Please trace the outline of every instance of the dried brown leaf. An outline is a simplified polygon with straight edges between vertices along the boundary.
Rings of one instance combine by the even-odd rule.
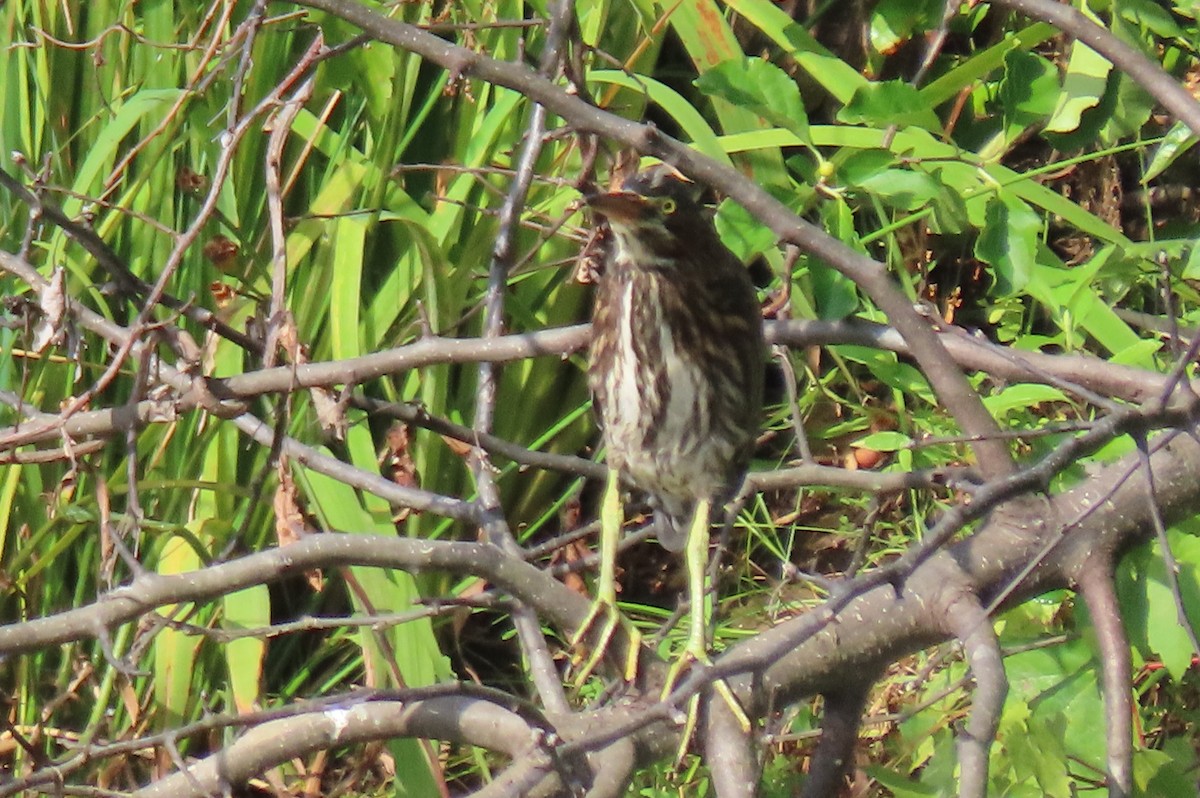
[[[277,469],[278,482],[273,501],[273,507],[275,518],[275,529],[278,545],[283,547],[315,532],[315,528],[310,524],[302,508],[286,457],[281,457]],[[323,574],[320,569],[305,571],[305,578],[314,591],[320,592],[324,586]]]
[[[343,406],[329,389],[321,387],[310,388],[310,394],[319,424],[324,431],[331,434],[338,440],[343,440],[348,425]]]
[[[217,235],[205,243],[202,249],[203,256],[208,260],[219,270],[225,274],[233,273],[238,263],[239,245],[224,235]]]
[[[42,315],[34,327],[31,348],[38,353],[42,352],[52,343],[61,338],[62,323],[65,316],[66,302],[64,290],[65,270],[59,266],[54,271],[48,283],[39,290],[39,304]]]
[[[386,446],[382,457],[381,470],[384,476],[396,484],[406,487],[420,487],[420,477],[411,453],[411,433],[408,425],[396,421],[388,430],[386,436]],[[400,523],[413,513],[412,508],[399,508],[393,517],[393,522]]]

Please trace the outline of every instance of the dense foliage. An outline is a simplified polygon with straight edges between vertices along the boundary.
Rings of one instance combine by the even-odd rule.
[[[1,4],[0,335],[0,796],[33,790],[92,795],[200,794],[247,782],[263,794],[590,794],[785,795],[1196,795],[1197,642],[1187,616],[1200,612],[1194,373],[1200,318],[1196,138],[1200,108],[1178,89],[1193,86],[1200,33],[1191,4],[1128,0],[1013,12],[1009,3],[582,0],[418,2],[12,2]],[[755,464],[720,546],[715,661],[757,725],[751,738],[732,733],[713,701],[681,767],[672,767],[685,700],[713,680],[697,668],[667,704],[659,701],[665,663],[685,633],[668,623],[683,588],[677,559],[635,535],[621,553],[622,608],[649,640],[638,682],[622,690],[616,667],[573,685],[568,641],[587,610],[588,540],[605,469],[583,371],[591,293],[604,245],[578,198],[638,166],[663,158],[711,189],[722,239],[748,264],[761,291],[772,365]],[[1111,47],[1151,58],[1159,70],[1115,67]],[[628,500],[631,531],[641,526],[636,494]]]

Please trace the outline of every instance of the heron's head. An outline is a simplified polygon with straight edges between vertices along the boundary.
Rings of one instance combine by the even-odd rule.
[[[619,191],[588,195],[585,200],[591,208],[606,218],[613,232],[618,255],[640,266],[664,259],[678,259],[681,252],[707,245],[713,234],[708,214],[700,202],[701,187],[685,178],[664,163],[642,171],[626,180]]]

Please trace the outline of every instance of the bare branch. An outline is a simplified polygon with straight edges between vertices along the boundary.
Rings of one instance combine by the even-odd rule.
[[[1126,635],[1114,586],[1114,559],[1111,553],[1100,549],[1082,568],[1077,579],[1078,589],[1087,606],[1095,630],[1101,668],[1101,684],[1105,707],[1106,727],[1106,755],[1109,797],[1114,798],[1127,798],[1133,794],[1132,758],[1133,754],[1133,722],[1132,679],[1128,639]]]
[[[967,662],[976,683],[968,724],[958,737],[960,772],[959,795],[963,798],[985,798],[988,791],[988,767],[990,750],[995,738],[1008,688],[1000,647],[989,615],[974,595],[965,594],[944,609],[944,621],[962,645]]]
[[[251,729],[235,742],[184,771],[156,781],[133,794],[138,798],[177,798],[184,796],[199,798],[222,793],[231,785],[238,784],[290,759],[324,749],[398,737],[452,740],[500,751],[515,759],[531,758],[548,769],[549,757],[540,750],[541,733],[514,712],[476,698],[444,697],[411,702],[384,701],[353,704],[344,708],[332,708],[264,723]]]
[[[821,726],[821,737],[812,759],[802,798],[817,798],[841,794],[847,774],[854,764],[854,751],[863,713],[872,683],[870,679],[849,679],[843,687],[824,693],[824,711]]]

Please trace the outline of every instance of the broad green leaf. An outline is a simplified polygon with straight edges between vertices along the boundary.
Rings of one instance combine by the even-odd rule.
[[[1094,289],[1074,293],[1068,309],[1075,314],[1076,323],[1090,334],[1105,348],[1115,356],[1120,355],[1123,362],[1148,368],[1154,368],[1153,359],[1148,357],[1140,361],[1133,361],[1132,356],[1143,356],[1146,351],[1139,336],[1128,324],[1116,314],[1111,305],[1096,293]]]
[[[300,471],[296,477],[305,481],[312,505],[327,528],[345,534],[396,534],[390,518],[391,511],[387,503],[375,497],[357,493],[352,487],[317,473]],[[394,628],[388,632],[404,684],[392,686],[426,686],[449,674],[428,619],[421,619]],[[398,612],[410,609],[419,596],[413,576],[405,572],[357,567],[350,569],[363,592],[351,592],[359,613]],[[374,460],[374,445],[366,428],[360,425],[352,425],[347,431],[347,446],[357,454],[356,463],[361,467]],[[362,634],[362,646],[378,658],[385,656],[375,645],[371,631]],[[389,682],[387,661],[379,658],[375,669],[380,683]]]
[[[757,28],[789,56],[794,59],[805,72],[827,92],[841,104],[848,102],[856,90],[868,84],[862,74],[824,47],[802,26],[769,0],[725,0],[724,4]]]
[[[1057,29],[1045,23],[1037,23],[1014,33],[1010,33],[1000,42],[972,55],[954,66],[947,72],[931,81],[920,90],[922,101],[930,107],[936,107],[953,98],[962,90],[981,81],[1002,65],[1008,54],[1016,50],[1026,51],[1060,34]]]
[[[808,139],[808,121],[799,89],[794,80],[778,67],[760,58],[737,57],[723,62],[702,73],[695,81],[696,87],[708,95],[722,98],[732,104],[752,111],[771,123],[795,133],[802,141]]]
[[[158,712],[156,722],[160,728],[170,728],[178,725],[188,717],[192,693],[191,687],[200,638],[171,628],[163,628],[153,639],[153,691]],[[183,536],[172,536],[164,545],[156,561],[156,572],[160,574],[177,574],[199,569],[204,564],[193,546]],[[166,617],[187,617],[193,605],[180,606],[173,604],[160,607],[157,612]],[[204,523],[197,520],[188,525],[195,536],[201,534]]]
[[[1200,279],[1200,238],[1193,243],[1188,255],[1188,257],[1181,275],[1182,279],[1196,280]]]
[[[882,452],[893,452],[911,448],[913,439],[902,433],[894,431],[880,431],[868,435],[853,442],[852,447]]]
[[[1153,555],[1148,563],[1145,586],[1147,605],[1147,639],[1151,650],[1159,656],[1164,666],[1174,679],[1182,679],[1191,666],[1192,657],[1196,654],[1186,632],[1180,624],[1173,595],[1171,591],[1162,554],[1156,541],[1152,546]],[[1171,528],[1167,530],[1169,545],[1179,567],[1177,576],[1184,609],[1190,619],[1200,618],[1200,538]]]
[[[1144,748],[1134,750],[1133,767],[1134,783],[1139,795],[1148,796],[1170,796],[1170,798],[1193,798],[1198,794],[1196,781],[1194,776],[1195,756],[1180,758],[1181,752],[1172,753]]]
[[[1094,649],[1082,639],[1073,640],[1047,648],[1024,651],[1005,658],[1005,670],[1010,682],[1009,705],[1019,701],[1028,705],[1032,712],[1030,724],[1047,724],[1057,718],[1069,717],[1073,719],[1062,734],[1063,743],[1070,754],[1094,766],[1103,766],[1103,752],[1094,746],[1093,730],[1104,725],[1103,705],[1098,701]]]
[[[923,208],[929,205],[944,191],[940,182],[927,173],[908,169],[885,169],[857,183],[857,187],[884,200],[889,206],[900,210],[909,211]]]
[[[1114,352],[1108,361],[1114,364],[1129,365],[1144,368],[1153,369],[1154,363],[1154,356],[1163,349],[1163,342],[1159,340],[1140,340],[1122,349]]]
[[[1145,184],[1162,174],[1173,163],[1192,148],[1199,139],[1188,126],[1181,122],[1175,122],[1155,150],[1142,178],[1142,183]]]
[[[1084,118],[1085,124],[1091,115],[1101,122],[1096,137],[1095,145],[1102,147],[1119,144],[1133,138],[1141,138],[1145,127],[1158,106],[1157,100],[1144,88],[1126,74],[1119,73],[1112,75],[1099,107],[1085,114]],[[1128,28],[1129,24],[1119,19],[1115,21],[1115,28]],[[1078,133],[1087,133],[1082,126]]]
[[[991,266],[996,280],[996,291],[1002,296],[1010,296],[1023,290],[1028,283],[1034,270],[1038,248],[1037,237],[1042,227],[1041,221],[1025,203],[1005,190],[999,190],[987,206],[986,224],[975,246],[975,256]]]
[[[936,798],[940,793],[936,787],[931,785],[924,785],[917,781],[882,765],[869,765],[864,769],[868,775],[882,786],[887,789],[889,794],[897,798]]]
[[[659,4],[700,76],[722,62],[743,57],[742,47],[716,0],[663,0]],[[754,112],[715,97],[713,107],[723,131],[728,132],[757,129],[763,127],[760,116]],[[767,185],[777,183],[783,156],[778,152],[765,150],[746,154],[746,158],[760,184]]]
[[[753,256],[775,245],[778,237],[772,230],[761,223],[740,205],[730,200],[724,200],[719,207],[714,221],[723,242],[744,262]]]
[[[682,42],[698,72],[702,74],[709,69],[725,61],[742,55],[742,49],[721,9],[714,0],[660,0],[659,5]]]
[[[1123,0],[1118,4],[1113,5],[1122,18],[1138,26],[1141,31],[1151,33],[1156,36],[1164,38],[1176,38],[1185,39],[1188,35],[1165,8],[1150,0]]]
[[[1051,386],[1035,384],[1016,384],[1005,387],[1000,393],[985,397],[983,401],[985,406],[994,417],[1001,418],[1016,410],[1028,410],[1041,403],[1046,402],[1066,401],[1067,397],[1058,389]]]
[[[961,161],[961,151],[918,128],[906,128],[885,139],[885,131],[853,126],[810,126],[813,145],[854,150],[880,149],[890,141],[892,156],[931,162],[930,171],[936,170],[940,184],[956,187],[972,224],[981,226],[985,224],[987,206],[998,187],[1002,187],[1027,203],[1060,218],[1065,225],[1072,226],[1104,242],[1117,244],[1127,250],[1135,245],[1112,226],[1050,188],[999,164],[977,164]],[[777,128],[719,137],[718,141],[725,152],[732,153],[763,147],[801,146],[801,141],[791,132]]]
[[[6,468],[0,479],[0,551],[8,551],[6,545],[9,529],[16,528],[14,521],[14,509],[15,498],[21,486],[23,466],[19,464],[13,464]]]
[[[1038,55],[1015,49],[1007,54],[1004,61],[1004,75],[999,86],[999,96],[1005,117],[1017,124],[1024,124],[1051,114],[1056,108],[1059,97],[1058,73],[1054,65],[1046,59]]]
[[[857,90],[849,103],[838,112],[837,119],[844,124],[865,124],[881,127],[900,126],[898,127],[914,126],[941,133],[941,122],[930,107],[922,103],[918,90],[908,83],[901,81],[888,81],[869,84]]]
[[[327,249],[333,261],[330,265],[332,272],[330,304],[329,308],[332,357],[336,359],[351,358],[363,354],[360,327],[361,298],[364,292],[363,280],[366,228],[367,218],[360,216],[343,216],[332,221],[331,244]]]
[[[813,301],[820,319],[831,320],[844,318],[858,307],[857,286],[847,277],[818,258],[806,257]],[[852,211],[847,203],[840,198],[824,206],[823,215],[828,231],[861,252],[863,248],[857,239]]]
[[[834,350],[847,359],[862,363],[879,379],[890,387],[905,393],[911,394],[930,404],[936,403],[935,397],[922,373],[909,364],[899,362],[893,353],[856,346],[839,346]]]
[[[853,149],[847,148],[845,155],[839,162],[836,174],[839,184],[851,186],[857,186],[895,166],[898,160],[895,154],[885,149]]]
[[[375,687],[416,687],[429,685],[446,672],[447,667],[441,655],[427,618],[391,628],[380,636],[388,643],[383,646],[373,630],[364,629],[357,635]],[[296,478],[308,486],[306,492],[324,524],[336,534],[395,534],[383,502],[381,518],[378,499],[370,502],[375,508],[364,507],[364,498],[347,484],[314,472],[301,471]],[[352,575],[350,594],[357,613],[363,615],[404,611],[412,607],[418,596],[412,575],[401,571],[386,571],[376,568],[355,567],[348,570]],[[395,756],[406,763],[403,779],[397,778],[398,794],[420,796],[436,794],[435,778],[424,747],[418,739],[396,740],[391,745]],[[356,449],[371,445],[364,426],[354,425],[348,431],[348,442]],[[393,668],[399,669],[399,684],[393,677]]]
[[[1061,716],[1034,718],[1035,714],[1024,701],[1010,699],[1005,706],[1002,720],[997,736],[997,747],[993,749],[992,759],[998,765],[992,774],[993,788],[1006,787],[1004,794],[1024,794],[1021,789],[1028,789],[1036,783],[1037,794],[1051,798],[1071,798],[1066,758],[1061,741],[1067,718]]]
[[[1045,128],[1047,132],[1068,133],[1077,129],[1084,111],[1098,105],[1106,90],[1108,76],[1112,68],[1111,62],[1077,39],[1073,44],[1061,93],[1056,108]],[[1083,13],[1098,24],[1102,24],[1083,3]]]
[[[943,4],[938,0],[881,0],[872,11],[869,24],[869,36],[872,47],[879,53],[886,55],[890,54],[912,38],[919,28],[927,27],[934,22],[932,16],[941,12]]]

